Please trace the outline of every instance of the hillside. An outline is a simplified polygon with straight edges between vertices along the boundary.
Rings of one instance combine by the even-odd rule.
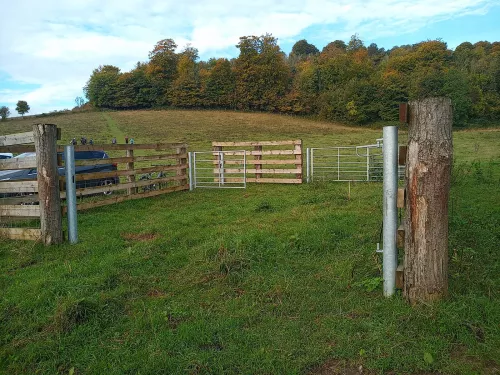
[[[454,132],[456,162],[450,201],[449,270],[449,299],[436,304],[410,308],[399,295],[384,299],[381,288],[381,257],[374,252],[380,235],[382,215],[381,183],[352,183],[349,196],[347,183],[316,183],[297,185],[250,185],[245,189],[197,189],[117,204],[78,213],[79,244],[47,247],[29,242],[0,240],[0,373],[11,374],[252,374],[359,374],[397,373],[402,374],[498,374],[500,353],[500,261],[498,247],[500,240],[499,129]],[[211,140],[258,140],[302,138],[306,147],[372,143],[382,131],[275,115],[213,111],[176,111],[81,112],[36,120],[60,125],[64,143],[84,135],[106,143],[114,136],[132,135],[138,142],[183,141],[190,143],[190,150],[209,149]],[[1,122],[0,130],[3,134],[29,130],[34,119]]]
[[[0,124],[0,135],[30,130],[33,123],[53,123],[62,129],[62,144],[67,144],[74,136],[77,140],[82,136],[93,139],[95,143],[110,143],[112,137],[116,136],[120,142],[124,142],[124,136],[134,137],[136,143],[157,142],[186,142],[189,146],[189,151],[209,150],[212,141],[233,141],[302,139],[305,147],[321,147],[370,144],[382,135],[382,129],[374,129],[363,126],[350,126],[324,121],[316,121],[299,117],[286,115],[227,111],[189,110],[135,110],[129,111],[83,112],[37,118],[13,119]],[[460,161],[500,159],[500,127],[495,128],[454,131],[455,147],[455,157]],[[403,128],[400,132],[400,141],[404,143],[406,134]]]

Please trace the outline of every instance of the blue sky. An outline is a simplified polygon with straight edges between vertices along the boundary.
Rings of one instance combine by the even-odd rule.
[[[124,71],[130,70],[137,61],[144,61],[158,39],[173,38],[181,48],[189,43],[200,50],[200,58],[219,57],[236,57],[239,51],[235,48],[240,36],[270,33],[277,37],[283,50],[288,53],[297,40],[306,39],[320,49],[335,39],[347,40],[356,32],[366,45],[375,42],[380,47],[390,48],[397,45],[418,43],[423,40],[441,38],[452,48],[465,41],[476,42],[481,40],[500,41],[500,0],[335,0],[292,0],[271,2],[267,0],[229,1],[187,0],[183,2],[167,0],[130,0],[126,2],[115,0],[89,0],[78,2],[55,0],[20,0],[3,5],[0,29],[0,104],[10,107],[12,116],[16,115],[15,107],[18,100],[26,100],[31,107],[30,115],[73,107],[75,97],[83,95],[82,89],[94,68],[102,64],[116,65]]]

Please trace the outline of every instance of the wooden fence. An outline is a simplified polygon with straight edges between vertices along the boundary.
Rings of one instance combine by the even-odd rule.
[[[4,159],[0,160],[0,237],[12,239],[41,240],[46,244],[59,243],[63,240],[59,217],[59,225],[54,224],[54,212],[65,213],[67,208],[60,202],[66,198],[63,154],[64,146],[56,146],[56,141],[61,138],[59,130],[53,124],[40,124],[34,126],[33,132],[0,136],[0,152],[21,153],[29,152],[34,154],[27,157]],[[188,178],[187,145],[180,143],[159,143],[149,144],[83,145],[74,147],[75,152],[88,151],[104,151],[111,157],[104,159],[75,159],[77,190],[77,210],[83,210],[135,199],[189,189]],[[50,184],[48,177],[43,175],[45,169],[51,169]],[[48,159],[54,160],[54,165],[50,168],[45,167],[51,163]],[[9,177],[9,171],[16,174]],[[50,231],[53,226],[56,230]]]
[[[302,157],[302,140],[290,140],[286,141],[271,141],[249,142],[212,142],[212,151],[224,151],[224,155],[241,155],[246,154],[246,181],[260,183],[281,183],[298,184],[302,183],[303,160]],[[225,173],[243,173],[242,169],[223,168]],[[240,162],[234,162],[227,160],[223,165],[240,164]],[[220,161],[215,153],[216,157],[214,164],[218,165]],[[215,168],[213,173],[220,173],[219,169]]]
[[[55,145],[60,136],[60,131],[52,124],[36,124],[32,132],[0,136],[0,152],[20,153],[25,152],[39,152],[44,154],[38,158],[32,156],[0,160],[0,236],[4,238],[28,240],[41,240],[45,243],[59,243],[62,238],[60,222],[60,216],[52,214],[47,208],[52,202],[46,188],[52,181],[45,176],[43,171],[39,179],[36,171],[38,162],[43,162],[47,164],[47,170],[53,169],[57,170],[55,165],[51,166],[46,157],[51,152],[44,152],[52,150],[52,157],[55,151]],[[39,192],[44,198],[44,204],[33,205],[39,200]]]
[[[179,143],[159,144],[126,144],[104,145],[89,145],[75,146],[75,152],[84,151],[106,151],[111,157],[106,159],[94,159],[76,160],[75,165],[77,170],[76,179],[77,210],[84,210],[130,200],[159,195],[189,189],[187,172],[188,166],[186,145]],[[78,168],[87,166],[108,166],[108,170],[91,173],[78,173]],[[65,186],[65,176],[60,178],[61,199],[66,199]],[[59,147],[58,151],[63,152],[63,147]],[[63,207],[63,213],[67,209]]]

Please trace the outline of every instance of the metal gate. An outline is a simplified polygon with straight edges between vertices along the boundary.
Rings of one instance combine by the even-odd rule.
[[[383,172],[382,144],[377,140],[377,144],[358,146],[345,146],[322,148],[309,148],[306,150],[307,154],[307,178],[308,182],[315,181],[381,181]]]
[[[192,184],[192,188],[246,188],[246,150],[233,150],[231,151],[218,151],[196,152],[191,153],[191,165],[192,173],[191,178]]]
[[[323,148],[307,148],[306,152],[307,166],[306,164],[307,176],[307,182],[318,181],[383,181],[383,153],[382,155],[383,144],[382,139],[377,139],[375,144],[358,146],[343,146]],[[405,171],[405,166],[399,166],[398,171],[399,179],[404,179]]]

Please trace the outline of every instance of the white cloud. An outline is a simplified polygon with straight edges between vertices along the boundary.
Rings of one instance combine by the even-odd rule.
[[[281,39],[288,41],[299,38],[305,29],[314,25],[325,31],[320,38],[326,43],[334,39],[346,39],[355,32],[372,40],[378,37],[411,32],[429,23],[466,14],[483,14],[497,1],[491,0],[353,0],[294,0],[282,1],[254,0],[214,1],[204,0],[179,2],[171,0],[105,0],[88,0],[80,2],[53,0],[18,0],[3,7],[0,28],[0,73],[8,75],[14,81],[41,85],[37,90],[2,90],[0,79],[0,102],[8,103],[17,102],[21,93],[37,111],[48,110],[62,101],[72,104],[73,98],[82,94],[82,88],[94,68],[102,64],[113,64],[126,71],[136,62],[146,60],[148,52],[159,39],[172,38],[182,47],[189,42],[198,49],[203,57],[224,56],[236,52],[235,46],[242,35],[259,35],[268,32]]]

